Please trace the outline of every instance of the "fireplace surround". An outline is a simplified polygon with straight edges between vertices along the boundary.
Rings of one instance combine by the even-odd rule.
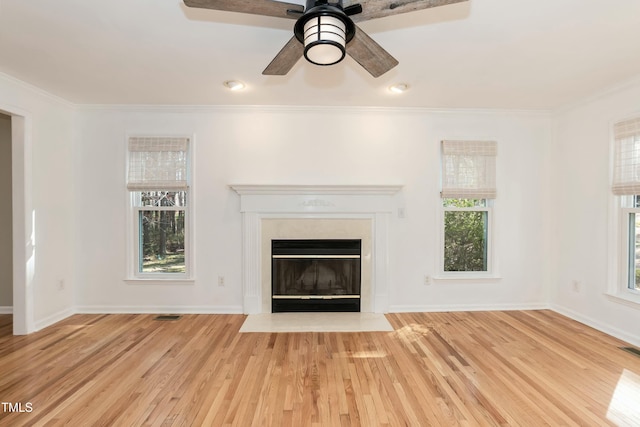
[[[352,239],[361,240],[361,312],[384,313],[388,311],[389,297],[388,259],[389,253],[389,217],[396,209],[394,196],[402,189],[399,185],[229,185],[240,197],[240,209],[243,218],[242,267],[243,309],[246,314],[272,313],[271,282],[271,246],[273,240],[286,239]]]

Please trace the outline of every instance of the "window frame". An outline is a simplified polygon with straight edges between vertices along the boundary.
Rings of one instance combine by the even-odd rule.
[[[493,279],[497,278],[495,266],[495,229],[494,225],[495,219],[495,199],[477,199],[485,201],[485,206],[459,207],[444,206],[444,199],[440,198],[440,216],[439,220],[440,236],[438,274],[435,278],[440,279]],[[487,212],[486,249],[486,257],[487,271],[445,271],[445,239],[446,235],[445,224],[445,216],[448,211]]]
[[[635,114],[610,121],[609,126],[609,172],[610,188],[609,195],[608,254],[608,269],[607,286],[604,294],[610,301],[640,310],[640,291],[629,288],[629,277],[630,271],[629,212],[640,212],[640,208],[631,207],[633,196],[614,194],[613,188],[616,180],[616,134],[615,130],[616,124],[630,120],[638,120],[640,116],[640,111]]]
[[[496,252],[496,216],[495,209],[496,205],[497,187],[498,143],[496,139],[442,139],[440,143],[440,198],[437,218],[440,237],[438,253],[438,264],[435,279],[472,280],[476,281],[501,279],[497,273],[498,267]],[[478,211],[487,212],[486,249],[486,271],[445,271],[445,219],[447,211]],[[444,201],[448,199],[484,200],[484,206],[462,207],[446,207]],[[458,163],[454,156],[469,156],[473,158],[471,169],[451,170],[447,168],[453,165],[468,165],[468,163]]]
[[[612,194],[614,209],[612,229],[616,230],[611,234],[615,236],[613,244],[609,246],[613,246],[610,271],[609,285],[606,295],[615,301],[630,304],[640,309],[640,291],[630,287],[630,277],[632,265],[631,256],[630,226],[629,217],[630,213],[640,214],[640,207],[629,207],[632,196],[613,196]]]
[[[126,140],[127,147],[126,152],[126,162],[125,175],[129,170],[130,153],[128,146],[130,138],[141,137],[174,138],[188,138],[187,155],[187,173],[186,206],[144,206],[140,201],[140,195],[143,191],[138,190],[134,191],[125,188],[126,193],[127,225],[127,273],[125,282],[131,284],[149,283],[176,284],[192,284],[194,280],[194,262],[195,254],[193,242],[194,230],[192,215],[194,208],[194,189],[192,177],[194,173],[192,165],[192,161],[194,154],[194,142],[195,138],[191,135],[127,135]],[[153,272],[140,272],[142,254],[141,249],[140,211],[184,211],[184,239],[185,273]],[[171,189],[161,190],[156,189],[147,191],[171,191]],[[129,180],[127,175],[124,180]]]

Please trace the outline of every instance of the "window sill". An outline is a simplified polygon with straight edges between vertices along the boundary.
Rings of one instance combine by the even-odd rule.
[[[615,293],[610,293],[608,292],[604,294],[609,300],[615,303],[623,304],[633,308],[640,309],[640,292],[626,291],[625,292]]]
[[[493,282],[501,280],[502,278],[500,275],[488,273],[483,274],[479,273],[451,273],[449,274],[440,274],[432,277],[434,281],[458,281],[465,282],[469,281],[482,282]]]
[[[135,278],[133,279],[125,279],[124,282],[129,285],[192,285],[195,283],[195,279],[189,279],[185,278],[181,279],[167,278]]]

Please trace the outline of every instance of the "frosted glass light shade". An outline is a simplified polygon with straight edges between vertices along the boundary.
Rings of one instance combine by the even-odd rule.
[[[345,48],[346,42],[346,24],[341,20],[332,16],[321,15],[312,18],[307,21],[304,26],[304,35],[305,55],[306,59],[315,64],[320,65],[332,65],[341,61],[344,57],[346,52]]]

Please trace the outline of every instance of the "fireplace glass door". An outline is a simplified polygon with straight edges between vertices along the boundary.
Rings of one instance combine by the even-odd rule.
[[[319,239],[321,240],[272,240],[272,312],[293,311],[360,311],[360,298],[361,240],[352,240]]]

